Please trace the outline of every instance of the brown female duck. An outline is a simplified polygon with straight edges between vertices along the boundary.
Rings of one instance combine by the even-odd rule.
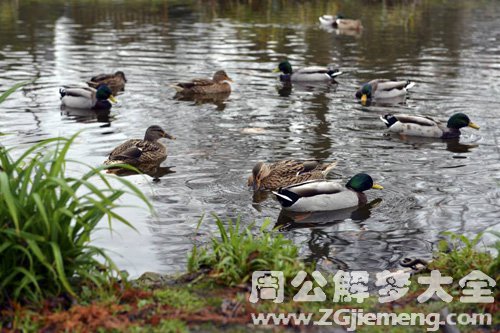
[[[112,91],[113,95],[117,95],[119,92],[124,91],[125,84],[127,81],[124,72],[118,71],[113,74],[100,74],[93,77],[86,83],[91,87],[95,88],[101,84],[106,84]]]
[[[231,86],[229,82],[234,82],[228,76],[224,70],[219,70],[214,74],[212,79],[201,78],[195,79],[189,82],[181,82],[172,86],[179,92],[185,95],[206,94],[215,94],[226,93],[231,92]]]
[[[148,170],[152,167],[158,167],[167,157],[167,148],[157,140],[161,138],[167,138],[173,140],[176,138],[166,133],[160,126],[154,125],[149,127],[146,131],[144,139],[132,139],[123,143],[114,149],[110,154],[108,158],[104,163],[105,165],[124,164],[128,164],[135,167],[140,170]]]
[[[336,166],[336,162],[328,163],[322,163],[318,160],[283,160],[271,164],[267,164],[263,162],[258,162],[254,167],[252,171],[252,175],[249,176],[247,185],[252,186],[255,191],[260,190],[276,190],[283,187],[309,180],[324,179],[331,170]]]

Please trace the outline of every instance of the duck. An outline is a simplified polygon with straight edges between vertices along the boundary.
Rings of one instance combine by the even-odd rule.
[[[362,24],[360,20],[348,19],[343,17],[343,16],[339,14],[335,16],[331,15],[323,15],[318,19],[322,25],[329,26],[341,30],[355,30],[359,31],[363,29]]]
[[[254,191],[265,190],[277,190],[278,188],[309,180],[318,179],[324,179],[332,169],[336,166],[337,162],[323,163],[320,160],[312,159],[306,160],[284,160],[269,164],[261,161],[255,164],[252,170],[252,174],[248,177],[247,185],[252,187]]]
[[[132,139],[128,140],[117,147],[110,153],[106,161],[104,161],[103,165],[128,164],[140,170],[149,170],[158,167],[167,157],[167,150],[166,146],[157,141],[161,138],[167,138],[175,141],[175,137],[169,134],[161,127],[157,125],[154,125],[147,128],[144,139]],[[107,172],[112,172],[111,169]]]
[[[293,72],[292,66],[288,60],[280,62],[277,68],[272,71],[277,73],[281,71],[280,78],[281,82],[330,82],[343,73],[339,69],[331,67],[332,66],[327,67],[315,66],[304,67],[297,70]]]
[[[319,180],[313,180],[300,183],[281,188],[277,191],[273,191],[273,193],[284,210],[299,212],[330,211],[338,210],[367,204],[367,197],[363,192],[369,189],[384,189],[381,185],[374,183],[372,177],[365,173],[359,173],[355,175],[344,185],[337,181]]]
[[[212,79],[204,78],[193,79],[192,81],[188,82],[182,82],[172,85],[173,89],[174,87],[178,93],[185,95],[215,94],[230,93],[231,91],[231,87],[230,82],[234,82],[227,74],[224,70],[220,70],[215,72]]]
[[[369,100],[376,99],[387,99],[391,98],[404,97],[409,89],[410,89],[416,84],[408,80],[402,80],[400,81],[384,79],[375,79],[366,83],[365,83],[357,90],[356,95],[359,100],[360,98],[363,105]]]
[[[110,101],[115,103],[117,102],[112,93],[111,89],[106,84],[101,84],[96,89],[89,87],[81,87],[77,86],[69,87],[64,87],[59,90],[61,98],[62,105],[70,108],[79,109],[109,110],[112,106]]]
[[[97,88],[101,84],[106,84],[112,91],[113,95],[116,95],[121,92],[124,91],[125,83],[127,83],[127,80],[123,71],[118,71],[113,74],[100,74],[92,77],[87,83],[90,87]]]
[[[401,114],[396,115],[388,114],[381,116],[380,119],[386,124],[388,133],[395,133],[403,135],[447,139],[458,138],[461,134],[460,129],[466,127],[470,127],[478,130],[480,127],[476,124],[470,121],[469,117],[463,113],[456,113],[449,118],[446,125],[442,122],[426,116],[421,116]]]

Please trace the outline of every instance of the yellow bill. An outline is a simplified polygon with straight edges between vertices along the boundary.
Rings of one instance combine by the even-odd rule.
[[[108,99],[112,102],[115,103],[117,103],[117,101],[114,97],[113,95],[110,95]]]
[[[472,122],[471,121],[468,125],[468,127],[470,127],[478,130],[479,128],[480,130],[480,126]]]
[[[365,95],[362,95],[361,99],[361,103],[364,105],[366,104],[367,100],[367,95],[363,94]]]
[[[278,68],[276,68],[271,72],[277,73],[282,71],[277,67]]]
[[[384,187],[378,184],[373,184],[372,188],[375,189],[377,189],[382,190],[383,188]]]

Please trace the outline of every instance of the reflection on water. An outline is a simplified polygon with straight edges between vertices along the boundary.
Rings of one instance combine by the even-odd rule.
[[[500,168],[498,128],[500,123],[496,107],[500,101],[500,3],[496,1],[329,1],[285,2],[262,0],[249,2],[225,1],[152,2],[143,0],[114,2],[99,0],[92,2],[54,0],[28,1],[5,0],[0,2],[0,91],[19,81],[37,79],[3,102],[0,123],[1,145],[24,149],[34,142],[54,136],[69,136],[82,129],[70,157],[98,166],[115,146],[130,138],[142,136],[146,127],[157,123],[177,137],[162,167],[175,166],[175,172],[162,175],[159,183],[139,174],[128,177],[152,200],[156,213],[153,217],[138,209],[127,211],[139,233],[117,225],[113,235],[103,231],[95,235],[95,243],[110,249],[119,266],[136,275],[145,270],[173,272],[185,269],[186,255],[193,243],[206,243],[216,228],[208,216],[212,213],[236,218],[239,214],[248,223],[268,217],[281,224],[280,207],[274,199],[254,200],[245,182],[255,162],[310,158],[340,161],[333,177],[345,179],[361,171],[371,175],[386,188],[377,194],[367,193],[370,201],[379,196],[384,200],[376,208],[351,212],[345,216],[309,217],[321,222],[311,227],[296,227],[310,222],[287,220],[293,227],[282,232],[300,246],[304,257],[325,267],[380,270],[397,266],[400,257],[429,257],[441,231],[474,234],[487,228],[498,229],[500,213]],[[457,112],[469,113],[482,128],[479,132],[464,130],[460,141],[426,141],[384,136],[385,126],[378,118],[385,113],[421,114],[444,119]],[[97,73],[111,73],[122,69],[127,75],[127,88],[109,113],[61,110],[58,91],[61,85],[84,82]],[[234,80],[232,95],[218,100],[178,100],[168,84],[189,77],[208,77],[223,68]],[[282,85],[272,71],[284,57],[298,67],[333,63],[343,71],[336,84],[316,86]],[[354,94],[360,83],[379,77],[410,80],[417,83],[404,103],[360,105]],[[319,15],[340,13],[363,20],[363,33],[353,36],[320,29],[318,22]],[[197,221],[205,213],[208,219],[196,233]]]

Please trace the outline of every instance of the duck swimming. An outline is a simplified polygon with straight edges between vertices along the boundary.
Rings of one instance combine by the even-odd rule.
[[[256,163],[248,180],[247,185],[252,186],[254,191],[263,190],[275,190],[279,188],[293,184],[315,179],[324,179],[332,169],[336,166],[337,162],[327,163],[321,163],[321,161],[312,159],[310,160],[284,160],[269,164],[268,163],[260,162]]]
[[[286,59],[285,61],[281,62],[278,66],[273,72],[281,72],[280,80],[284,82],[331,82],[336,77],[343,73],[337,68],[329,67],[314,66],[304,67],[293,71],[292,66]]]
[[[127,80],[123,71],[118,71],[113,74],[100,74],[95,76],[90,79],[87,83],[90,87],[96,88],[102,84],[106,84],[111,90],[113,95],[117,95],[120,92],[124,91],[125,84]]]
[[[358,89],[355,95],[359,100],[360,98],[363,105],[369,100],[378,99],[387,99],[400,97],[404,97],[409,89],[414,86],[414,82],[408,81],[399,81],[383,79],[376,79],[364,84]]]
[[[481,128],[470,120],[468,116],[462,113],[456,113],[450,117],[446,124],[443,123],[430,117],[410,115],[400,114],[397,115],[387,114],[379,118],[386,124],[388,133],[395,133],[403,135],[446,139],[457,138],[461,135],[460,128],[469,127],[477,129]]]
[[[363,192],[369,189],[383,189],[382,185],[374,184],[373,180],[368,174],[360,173],[354,176],[344,185],[336,181],[318,180],[309,181],[280,188],[277,192],[273,192],[284,210],[299,212],[328,211],[338,210],[366,204],[367,200],[366,196]]]
[[[231,86],[229,82],[234,82],[228,76],[224,70],[219,70],[214,74],[212,79],[198,78],[188,82],[181,82],[171,86],[175,88],[178,93],[182,93],[184,95],[191,95],[210,94],[214,94],[231,93]]]
[[[322,25],[330,26],[337,29],[342,30],[358,30],[358,31],[363,29],[363,27],[360,20],[349,19],[345,18],[341,15],[331,16],[333,15],[324,15],[320,17],[319,16],[319,20]]]
[[[109,155],[108,159],[104,163],[105,165],[124,164],[128,164],[135,167],[140,170],[148,170],[158,167],[167,157],[167,147],[158,141],[158,139],[163,138],[174,140],[176,138],[166,133],[160,126],[154,125],[147,128],[144,139],[131,139],[123,143],[114,149]]]
[[[108,101],[116,102],[109,87],[105,84],[101,84],[96,89],[89,87],[69,87],[60,89],[61,103],[63,105],[70,108],[81,109],[86,109],[109,110],[113,105]]]

